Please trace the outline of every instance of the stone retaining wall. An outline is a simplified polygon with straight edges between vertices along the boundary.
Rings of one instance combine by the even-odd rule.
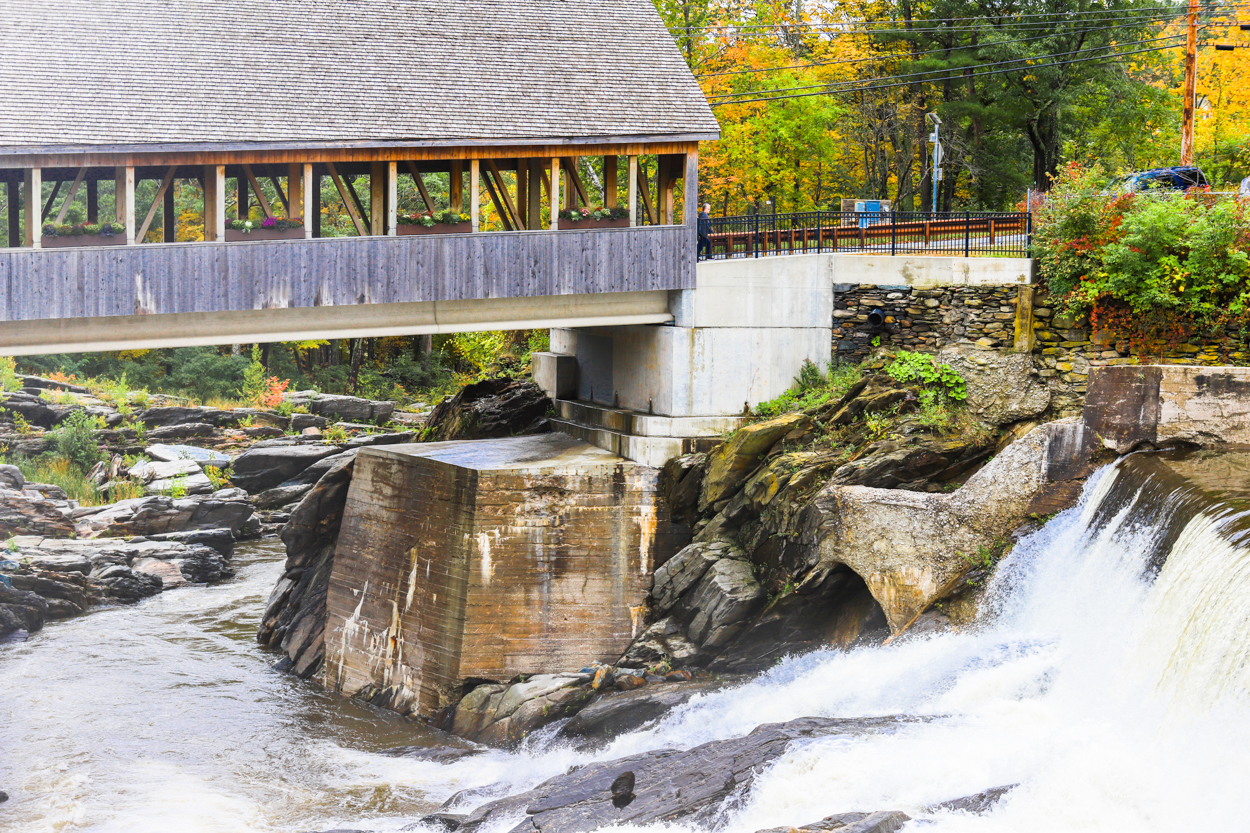
[[[875,345],[931,352],[958,341],[973,342],[991,350],[1031,349],[1039,376],[1047,380],[1053,397],[1047,418],[1081,415],[1091,367],[1146,364],[1202,365],[1207,366],[1236,365],[1250,362],[1250,357],[1236,328],[1230,325],[1220,336],[1191,339],[1160,356],[1135,354],[1127,337],[1108,330],[1095,330],[1088,321],[1065,317],[1057,300],[1031,287],[1003,286],[957,286],[921,289],[905,286],[840,284],[834,287],[833,354],[838,361],[857,363],[868,357]],[[872,326],[868,315],[878,309],[885,315],[882,326]]]

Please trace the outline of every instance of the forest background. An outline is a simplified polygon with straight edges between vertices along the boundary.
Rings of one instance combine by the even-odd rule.
[[[1183,75],[1184,6],[1137,0],[1091,4],[1082,0],[653,0],[679,48],[714,107],[723,138],[701,146],[700,195],[720,215],[836,208],[842,198],[890,198],[897,210],[1001,210],[1022,207],[1027,190],[1046,191],[1062,165],[1075,162],[1101,176],[1177,163]],[[530,351],[545,348],[545,331],[224,346],[18,358],[19,370],[43,375],[108,379],[205,402],[243,397],[245,373],[262,369],[290,386],[413,402],[428,401],[484,374],[524,372]],[[1250,171],[1250,51],[1214,52],[1211,43],[1250,45],[1250,33],[1238,30],[1238,15],[1250,21],[1250,3],[1202,4],[1199,40],[1196,159],[1217,189],[1232,190]],[[189,181],[175,188],[179,240],[202,239],[202,196]],[[320,227],[326,237],[356,234],[332,182],[325,180]],[[946,157],[935,206],[933,202],[928,112],[940,117]],[[421,201],[411,180],[401,179],[400,210],[419,212]],[[450,185],[434,174],[425,182],[435,202],[446,206]],[[137,195],[139,204],[153,200],[156,183],[144,182]],[[593,160],[583,160],[583,179],[601,182]],[[107,184],[101,194],[101,214],[110,211]]]

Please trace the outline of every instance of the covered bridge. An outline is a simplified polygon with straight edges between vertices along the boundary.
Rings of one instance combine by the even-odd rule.
[[[274,4],[246,0],[62,0],[7,0],[0,22],[6,69],[0,76],[0,171],[5,207],[0,239],[0,351],[7,354],[527,327],[643,323],[668,321],[667,291],[693,286],[698,142],[718,136],[716,120],[649,0],[286,0]],[[329,228],[322,220],[330,210],[344,222]]]

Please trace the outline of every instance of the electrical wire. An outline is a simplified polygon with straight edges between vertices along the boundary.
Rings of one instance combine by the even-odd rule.
[[[961,77],[967,77],[967,71],[987,68],[1051,58],[1117,49],[1124,46],[1134,46],[1142,44],[1181,39],[1185,35],[1173,35],[1116,44],[1084,48],[1063,52],[1024,57],[980,64],[972,64],[962,67],[934,69],[912,73],[880,77],[868,80],[874,82],[907,79],[916,79],[922,76],[938,73],[959,72]],[[811,89],[829,89],[861,82],[844,82],[840,84],[816,84],[770,90],[762,92],[788,92]],[[713,96],[712,99],[729,99],[740,96],[759,95],[761,91],[746,91],[734,93],[725,93]],[[918,83],[926,83],[929,79],[920,78]],[[1089,60],[1101,56],[1090,56]],[[730,103],[723,100],[716,103]],[[1028,67],[1017,67],[1022,70]]]
[[[1091,15],[1111,19],[1155,18],[1182,17],[1187,15],[1187,7],[1178,5],[1134,9],[1103,9],[1078,12],[1048,12],[994,16],[986,15],[946,18],[860,20],[823,23],[728,24],[667,27],[671,32],[729,30],[738,31],[755,29],[774,30],[781,28],[836,29],[845,30],[849,27],[865,27],[865,31],[871,33],[879,30],[868,28],[884,24],[901,24],[959,22],[975,21],[990,22],[1006,17],[1021,21],[1016,25],[1027,26],[1050,25],[1059,21],[1052,18],[1067,18]],[[1199,14],[1250,8],[1250,3],[1241,2],[1226,4],[1205,4],[1199,8]],[[1031,22],[1023,19],[1044,17],[1053,19]],[[937,27],[942,31],[954,31],[953,27]],[[900,30],[909,32],[922,31],[913,28]]]
[[[710,102],[710,106],[714,107],[739,104],[776,101],[848,93],[861,93],[912,85],[918,83],[934,83],[980,77],[1087,62],[1093,60],[1113,61],[1131,55],[1179,48],[1183,45],[1178,43],[1165,46],[1151,47],[1108,55],[1073,59],[1029,66],[953,75],[944,78],[928,79],[920,81],[905,81],[887,84],[868,84],[860,86],[825,90],[820,92],[798,93],[790,95],[761,97],[753,99],[739,99],[715,102]]]
[[[1103,31],[1106,27],[1099,26],[1082,29],[1078,29],[1001,41],[989,41],[977,44],[969,44],[958,46],[940,47],[919,52],[876,55],[865,58],[856,58],[814,62],[806,64],[736,70],[732,70],[695,74],[696,78],[718,77],[730,75],[755,74],[767,72],[802,69],[851,63],[861,63],[870,60],[911,59],[924,55],[976,49],[976,50],[1005,45],[1035,41],[1055,37],[1061,34],[1067,36],[1095,31]]]

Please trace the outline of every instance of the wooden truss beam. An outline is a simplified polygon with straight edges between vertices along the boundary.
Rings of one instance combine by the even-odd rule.
[[[509,230],[518,230],[522,228],[517,210],[509,193],[498,166],[494,160],[486,160],[489,175],[487,181],[493,177],[507,212],[505,220],[505,226],[510,226]]]
[[[243,169],[262,209],[266,218],[273,218],[273,213],[270,204],[261,187],[254,173],[250,164],[244,164]]]
[[[47,202],[43,207],[40,220],[41,223],[47,220],[62,185],[62,180],[57,180],[54,184],[52,192]],[[38,195],[36,195],[36,202],[38,199]]]
[[[85,176],[87,168],[80,168],[68,194],[63,202],[55,220],[55,224],[59,225],[63,222],[69,208],[76,196],[77,192],[81,185]]]
[[[423,180],[423,176],[415,164],[412,160],[406,160],[406,164],[410,171],[416,187],[429,213],[434,214],[434,204],[427,190]]]
[[[575,208],[577,200],[579,198],[583,206],[590,207],[590,202],[588,198],[587,191],[578,172],[576,159],[569,157],[562,157],[561,162],[563,169],[573,186],[576,198],[570,207]]]
[[[359,236],[367,236],[368,232],[362,218],[364,213],[362,208],[358,210],[359,200],[354,191],[340,176],[334,163],[328,161],[327,168],[340,195],[345,208],[353,222]]]
[[[289,199],[287,195],[284,191],[277,176],[270,175],[268,178],[274,187],[277,195],[283,206],[286,217],[291,218],[291,207]],[[290,184],[288,181],[288,189]]]
[[[154,197],[148,212],[135,238],[136,242],[142,242],[158,210],[163,207],[166,192],[171,186],[177,170],[176,166],[170,166],[162,181],[158,191]],[[166,217],[163,221],[168,224],[172,218]]]

